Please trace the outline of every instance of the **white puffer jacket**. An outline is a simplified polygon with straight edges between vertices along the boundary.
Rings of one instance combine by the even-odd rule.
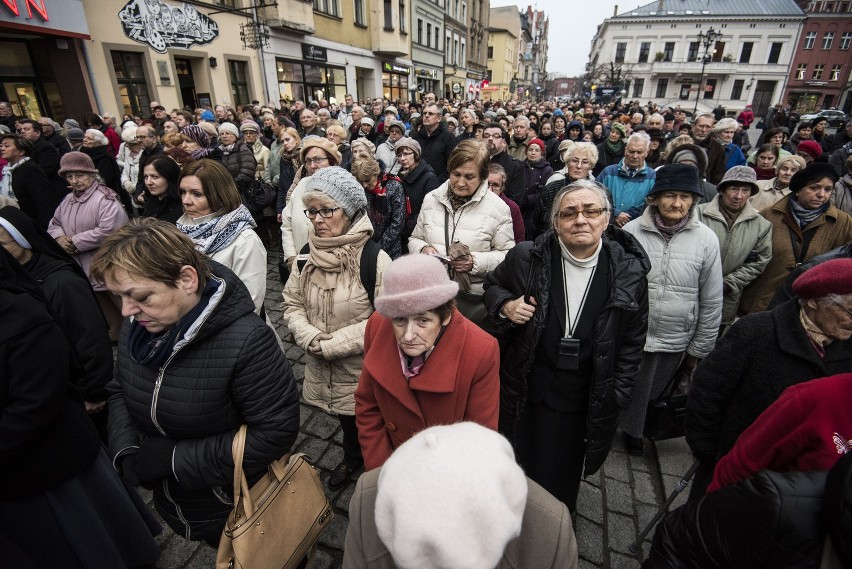
[[[487,182],[483,182],[471,199],[454,213],[448,197],[449,185],[449,180],[426,195],[415,227],[408,243],[410,253],[419,253],[425,246],[432,246],[442,255],[447,255],[446,235],[450,243],[459,242],[468,246],[473,256],[474,263],[471,273],[471,294],[482,296],[485,274],[495,269],[503,260],[507,252],[515,245],[510,209],[503,200],[488,189]],[[445,219],[450,223],[445,233]]]
[[[677,353],[685,351],[692,356],[703,358],[713,349],[721,321],[723,300],[723,279],[719,240],[713,231],[699,221],[697,209],[693,206],[687,226],[667,241],[655,226],[652,215],[656,208],[648,206],[640,217],[627,223],[623,229],[633,235],[645,250],[651,260],[651,269],[648,275],[649,312],[645,351],[652,352]]]

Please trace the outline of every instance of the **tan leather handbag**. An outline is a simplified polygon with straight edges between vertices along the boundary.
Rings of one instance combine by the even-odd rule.
[[[234,438],[232,450],[234,458],[234,508],[227,520],[219,545],[216,569],[294,569],[307,554],[311,567],[318,537],[329,526],[334,515],[316,470],[305,459],[303,454],[289,454],[271,463],[266,474],[249,490],[242,465],[247,428],[244,424]]]

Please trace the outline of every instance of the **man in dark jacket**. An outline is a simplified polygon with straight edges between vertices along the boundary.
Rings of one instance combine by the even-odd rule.
[[[507,151],[509,140],[509,134],[497,123],[492,123],[485,126],[483,137],[488,146],[491,162],[502,166],[506,172],[507,180],[504,187],[504,191],[506,196],[519,204],[524,193],[524,165],[510,156]]]
[[[725,147],[713,136],[712,129],[715,122],[712,113],[705,113],[697,117],[693,126],[692,133],[692,137],[696,144],[707,152],[708,160],[707,168],[705,174],[707,179],[710,183],[715,185],[720,183],[724,175],[727,170],[726,165]]]
[[[630,404],[634,377],[641,361],[647,326],[648,305],[646,276],[651,267],[648,257],[633,237],[614,226],[607,231],[611,207],[604,187],[582,179],[563,188],[554,200],[552,228],[533,242],[523,242],[510,251],[504,261],[486,277],[484,302],[493,320],[503,326],[501,362],[501,396],[499,429],[515,446],[517,459],[529,476],[574,510],[582,472],[589,476],[600,468],[610,449],[620,411]]]
[[[442,114],[440,108],[435,104],[425,106],[422,117],[422,126],[411,137],[419,143],[422,149],[422,157],[432,168],[441,184],[448,179],[447,162],[450,154],[457,144],[457,140],[441,123]]]
[[[42,127],[42,138],[43,138],[56,148],[59,153],[60,157],[66,153],[71,151],[71,147],[68,140],[56,131],[57,124],[50,118],[46,117],[42,117],[37,120]]]
[[[58,150],[42,136],[42,125],[36,121],[29,119],[24,119],[19,122],[19,135],[33,142],[33,148],[30,155],[32,160],[41,167],[50,180],[55,179],[58,175],[60,156]]]
[[[146,189],[144,178],[142,174],[147,163],[157,157],[162,155],[164,150],[156,131],[152,126],[143,125],[138,127],[137,132],[137,138],[142,144],[143,149],[139,159],[139,176],[137,181],[136,190],[133,195],[133,198],[138,201],[140,196],[142,196]]]

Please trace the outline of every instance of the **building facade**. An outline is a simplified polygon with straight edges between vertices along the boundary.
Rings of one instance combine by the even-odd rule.
[[[449,100],[459,100],[466,99],[468,91],[467,48],[467,0],[447,0],[444,17],[445,39],[444,62],[444,96]]]
[[[415,86],[417,94],[415,100],[420,100],[423,93],[430,92],[441,94],[444,90],[444,42],[446,41],[444,31],[444,16],[448,0],[413,0],[412,5],[412,52],[413,72],[410,83]]]
[[[545,79],[547,75],[548,43],[549,21],[544,12],[536,10],[529,6],[522,14],[521,28],[523,49],[521,55],[521,84],[518,91],[527,99],[537,101],[545,96]]]
[[[834,107],[840,108],[848,113],[852,111],[852,89],[850,83],[850,72],[852,68],[852,1],[800,0],[799,4],[805,11],[806,17],[793,59],[783,101],[803,114]]]
[[[490,0],[470,0],[471,2],[468,14],[467,26],[468,38],[467,44],[468,48],[467,57],[468,79],[468,92],[472,83],[474,90],[472,95],[476,98],[481,96],[482,81],[487,79],[487,53],[489,22]]]
[[[804,16],[794,0],[765,0],[761,2],[744,2],[740,0],[717,0],[709,4],[702,0],[659,0],[604,20],[593,40],[587,71],[587,88],[604,80],[599,89],[624,90],[627,98],[648,100],[667,105],[679,105],[689,110],[706,111],[720,105],[735,113],[751,103],[756,114],[761,115],[782,96]],[[721,34],[715,43],[706,46],[699,35],[712,30]]]
[[[483,100],[509,100],[517,86],[517,81],[516,77],[518,60],[518,37],[510,30],[491,27],[489,31],[487,53],[487,72],[489,85],[483,89]]]

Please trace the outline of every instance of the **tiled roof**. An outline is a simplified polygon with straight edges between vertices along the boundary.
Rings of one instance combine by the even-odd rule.
[[[803,15],[803,12],[794,0],[656,0],[647,4],[620,14],[612,19],[628,19],[638,17],[677,17],[714,16],[792,16]]]

